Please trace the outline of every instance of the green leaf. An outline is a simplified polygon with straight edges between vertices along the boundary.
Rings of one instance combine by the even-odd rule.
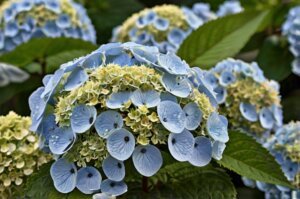
[[[273,79],[279,81],[283,80],[291,74],[291,63],[293,59],[293,55],[289,52],[288,45],[284,38],[276,36],[271,36],[265,40],[263,45],[259,52],[257,59],[257,61],[259,65],[264,72],[265,76],[270,79]]]
[[[276,162],[273,156],[264,148],[252,138],[244,133],[233,131],[229,133],[230,139],[223,154],[223,158],[218,162],[223,166],[239,174],[239,175],[247,177],[251,179],[284,186],[291,187],[290,183],[286,179],[280,167]]]
[[[234,56],[241,50],[250,38],[267,18],[270,11],[247,11],[242,13],[221,18],[211,21],[198,28],[197,30],[190,34],[180,47],[178,54],[179,56],[193,66],[198,66],[202,68],[209,68],[218,62],[226,58]]]
[[[35,62],[36,62],[42,65],[42,67],[47,67],[47,64],[50,64],[53,68],[53,62],[47,63],[46,58],[54,60],[57,55],[59,58],[59,62],[56,62],[56,64],[60,64],[71,60],[79,56],[85,55],[86,53],[96,49],[96,46],[92,43],[77,39],[67,38],[41,38],[39,39],[33,39],[28,42],[21,45],[11,52],[5,54],[0,57],[0,62],[4,62],[12,64],[20,67],[21,68],[26,68],[26,66]],[[67,52],[71,52],[75,50],[82,53],[74,53],[73,55]],[[60,66],[56,65],[56,68]]]
[[[196,167],[186,162],[184,163],[177,162],[172,164],[167,165],[158,171],[158,173],[152,177],[148,178],[144,178],[143,184],[139,183],[129,184],[129,188],[128,192],[122,197],[127,198],[142,198],[136,196],[141,196],[144,198],[152,198],[169,199],[173,198],[180,199],[221,198],[226,199],[231,199],[236,198],[236,191],[231,181],[229,176],[221,169],[212,167],[211,165],[204,167]],[[147,182],[148,186],[147,190],[145,190],[145,179]]]

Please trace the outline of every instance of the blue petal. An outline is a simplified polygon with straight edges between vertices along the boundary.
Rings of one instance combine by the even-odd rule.
[[[224,116],[220,115],[216,114],[218,113],[213,112],[209,117],[207,121],[207,129],[208,133],[215,141],[219,141],[225,143],[229,140],[227,128],[228,124],[227,120]]]
[[[221,160],[222,159],[222,155],[226,147],[226,144],[222,142],[216,141],[213,142],[212,151],[212,157],[217,160]]]
[[[160,94],[160,101],[171,101],[177,103],[178,103],[177,100],[176,96],[173,95],[167,92],[164,92]]]
[[[145,20],[146,24],[150,24],[150,23],[154,22],[154,21],[157,17],[156,13],[153,11],[152,10],[148,11],[148,12],[144,17],[144,22]]]
[[[273,116],[272,111],[268,108],[264,108],[260,111],[259,115],[259,119],[261,124],[263,128],[270,129],[272,129],[274,125],[275,121],[274,117]]]
[[[167,38],[170,43],[177,47],[181,46],[180,45],[186,37],[186,33],[182,30],[177,28],[175,28],[171,30],[168,35]]]
[[[162,156],[159,150],[159,149],[152,145],[141,145],[136,147],[133,153],[132,157],[134,166],[141,175],[149,177],[153,175],[161,168],[163,161]]]
[[[29,78],[29,74],[24,71],[20,69],[16,66],[10,65],[11,64],[0,63],[0,67],[2,67],[2,73],[5,73],[10,81],[11,82],[22,82],[28,79]]]
[[[106,194],[110,195],[117,196],[121,195],[127,192],[128,188],[126,184],[122,181],[118,182],[107,179],[101,183],[101,191]]]
[[[50,0],[46,0],[45,3],[45,7],[50,10],[56,13],[60,13],[61,10],[60,7],[59,1]]]
[[[160,94],[154,90],[144,91],[140,91],[142,90],[138,89],[132,93],[131,98],[132,103],[136,106],[145,106],[149,108],[156,107],[160,102]]]
[[[43,32],[46,36],[51,37],[60,37],[61,35],[61,31],[58,27],[54,21],[47,21],[42,29]]]
[[[202,120],[202,112],[199,108],[199,106],[195,103],[193,102],[189,102],[183,109],[184,113],[185,111],[186,119],[186,123],[185,128],[189,130],[195,130],[200,124]]]
[[[74,133],[71,128],[56,128],[49,138],[49,147],[52,153],[59,155],[63,154],[69,150],[72,146],[74,143],[76,139],[76,135]]]
[[[251,103],[247,103],[241,102],[239,106],[240,111],[243,117],[249,121],[254,122],[258,120],[258,116],[256,111],[256,107],[255,106],[250,104]]]
[[[219,85],[218,83],[219,81],[217,77],[212,73],[208,72],[209,73],[205,73],[204,76],[204,81],[213,88],[215,88]]]
[[[71,23],[69,15],[65,14],[61,14],[61,16],[60,14],[56,22],[56,23],[58,27],[63,29],[67,28],[71,26]]]
[[[181,133],[177,134],[171,133],[168,138],[168,147],[171,154],[175,159],[182,162],[183,161],[188,161],[190,157],[192,154],[194,146],[194,138],[192,134],[187,130],[185,130]]]
[[[79,87],[85,83],[88,79],[89,77],[85,70],[82,68],[77,67],[72,73],[71,73],[67,79],[67,80],[64,86],[64,90],[66,91],[70,91]]]
[[[126,160],[130,157],[133,152],[135,145],[135,139],[133,135],[128,131],[125,129],[121,129],[116,131],[108,137],[107,142],[107,149],[111,156],[117,159],[122,161]]]
[[[129,92],[119,92],[115,93],[112,93],[106,102],[106,106],[111,109],[118,109],[123,107],[125,103],[127,103],[130,99],[131,93]]]
[[[60,192],[63,193],[68,193],[74,190],[74,189],[76,185],[77,171],[76,167],[74,163],[70,163],[66,160],[62,158],[60,159],[59,159],[51,165],[50,174],[54,183],[55,188]]]
[[[180,133],[184,130],[186,121],[186,117],[184,112],[178,104],[171,101],[161,101],[157,108],[157,112],[160,120],[164,127],[168,130],[174,133]]]
[[[19,2],[18,7],[17,5],[17,10],[18,12],[29,11],[31,8],[32,10],[33,4],[33,2],[29,0],[24,0],[23,2]]]
[[[76,187],[83,193],[86,194],[90,194],[100,190],[100,186],[102,179],[102,177],[99,171],[93,167],[88,166],[88,167],[81,168],[78,172],[77,179]]]
[[[166,31],[168,29],[169,25],[169,21],[170,20],[166,19],[160,17],[157,17],[153,23],[153,26],[160,31]]]
[[[193,150],[192,155],[189,160],[190,163],[195,166],[201,167],[206,165],[211,161],[212,155],[212,144],[209,138],[207,138],[203,136],[200,136],[195,138],[195,142]]]
[[[52,96],[56,89],[59,83],[63,77],[64,73],[64,70],[60,69],[56,71],[51,77],[51,79],[50,79],[45,87],[45,89],[43,93],[42,92],[41,97],[45,99],[46,102],[48,102],[51,96]]]
[[[18,22],[11,22],[7,23],[4,30],[4,34],[9,37],[15,37],[17,34],[19,30],[17,23]]]
[[[245,177],[242,177],[242,180],[245,185],[246,186],[251,188],[255,188],[256,186],[256,182],[255,181]]]
[[[116,181],[120,181],[124,179],[125,175],[125,167],[123,162],[116,159],[110,156],[108,156],[103,162],[102,167],[105,174],[110,180]]]
[[[179,97],[185,98],[189,96],[192,90],[189,80],[187,78],[173,75],[171,75],[167,73],[166,73],[163,75],[162,82],[166,90],[176,96]]]
[[[94,194],[92,199],[115,199],[115,197],[110,195],[111,194],[101,193],[96,193],[98,194]]]
[[[34,91],[29,98],[29,105],[31,112],[32,125],[31,125],[30,129],[31,131],[35,131],[37,130],[39,125],[42,120],[42,116],[45,110],[47,104],[46,103],[41,97],[41,96],[44,91],[44,87],[41,87]]]
[[[3,73],[1,65],[0,66],[0,87],[3,87],[9,84],[10,83],[9,79],[5,73]]]
[[[95,123],[95,128],[97,132],[100,137],[105,138],[109,137],[111,134],[117,130],[121,129],[123,126],[123,119],[121,114],[115,111],[113,111],[109,110],[109,111],[102,112],[99,116],[97,116]]]
[[[227,96],[227,92],[225,88],[221,86],[219,86],[215,88],[214,91],[216,94],[216,99],[219,104],[223,104],[225,101]]]
[[[187,63],[179,58],[179,57],[172,53],[167,53],[169,54],[160,54],[158,57],[158,64],[169,73],[171,74],[180,75],[187,75],[189,71],[189,67]]]
[[[135,36],[135,42],[141,44],[146,44],[150,39],[150,35],[146,32],[145,31],[141,32],[136,38]]]
[[[189,25],[194,29],[196,29],[203,24],[203,21],[189,9],[184,7],[182,9],[183,13],[184,11],[185,17]]]
[[[104,56],[103,53],[99,52],[95,52],[97,53],[93,53],[89,55],[88,55],[82,63],[82,67],[87,68],[96,68],[102,65],[103,63]]]
[[[226,70],[222,72],[219,80],[220,84],[225,87],[235,82],[236,80],[236,78],[232,72],[228,70]]]
[[[283,112],[281,108],[275,105],[273,105],[272,108],[273,115],[276,122],[277,127],[278,126],[282,126],[283,122]]]
[[[124,49],[130,50],[135,58],[137,60],[142,63],[151,64],[152,64],[156,63],[157,59],[157,55],[159,54],[158,48],[156,47],[139,45],[132,42],[128,42],[121,45],[125,48]]]
[[[73,109],[72,114],[70,119],[71,123],[71,127],[74,132],[79,133],[83,133],[87,131],[92,126],[96,119],[96,115],[97,113],[96,108],[92,106],[82,105],[78,105]]]

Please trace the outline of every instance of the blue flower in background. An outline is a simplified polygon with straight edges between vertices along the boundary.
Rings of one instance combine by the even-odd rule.
[[[48,37],[52,38],[57,37],[65,37],[78,38],[95,43],[96,41],[95,31],[87,14],[85,9],[81,5],[70,0],[63,1],[55,0],[43,0],[39,1],[31,0],[21,0],[19,1],[12,1],[9,3],[4,3],[0,7],[0,54],[10,51],[19,45],[26,42],[32,38]]]
[[[29,74],[15,66],[8,64],[4,63],[0,63],[0,87],[3,87],[11,83],[20,83],[25,81],[29,78]]]
[[[192,72],[188,64],[172,53],[161,54],[157,47],[149,47],[130,42],[125,44],[116,43],[104,45],[90,54],[62,65],[54,74],[45,76],[43,80],[43,86],[34,91],[29,99],[32,118],[32,127],[40,137],[40,147],[54,155],[57,160],[53,164],[50,172],[56,189],[62,193],[70,193],[76,188],[84,194],[95,194],[95,198],[102,198],[121,195],[127,191],[127,186],[125,182],[125,166],[127,161],[132,161],[135,168],[141,175],[148,177],[155,175],[163,165],[163,158],[160,145],[168,145],[162,149],[167,149],[176,161],[187,161],[198,167],[208,165],[212,158],[220,160],[229,138],[227,130],[228,122],[226,118],[218,113],[216,107],[211,104],[212,95],[209,87],[204,83],[200,89],[195,89],[189,77]],[[157,18],[152,12],[145,18],[141,19],[139,26],[154,22]],[[100,172],[101,168],[107,179],[103,180]],[[203,77],[197,77],[197,82],[204,82]]]
[[[299,6],[292,8],[289,12],[287,18],[282,27],[282,34],[287,37],[288,41],[290,45],[290,50],[292,54],[293,54],[295,58],[292,64],[292,70],[295,74],[300,75],[300,45],[299,41],[300,33],[300,6]]]
[[[235,0],[229,0],[225,1],[223,4],[222,3],[219,7],[218,11],[216,12],[217,16],[222,17],[227,15],[234,14],[241,12],[244,10],[239,1]]]

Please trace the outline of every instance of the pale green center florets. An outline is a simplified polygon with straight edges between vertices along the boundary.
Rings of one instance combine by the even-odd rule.
[[[139,88],[143,90],[154,90],[158,92],[166,92],[161,82],[163,77],[153,69],[145,66],[128,66],[123,67],[113,64],[95,69],[91,71],[87,71],[89,74],[89,80],[82,86],[67,93],[61,93],[59,97],[56,97],[58,101],[55,110],[56,119],[60,126],[70,126],[70,117],[73,109],[76,104],[84,104],[96,107],[99,112],[107,111],[106,101],[112,93],[123,91],[133,91]],[[140,144],[144,145],[151,142],[154,144],[162,144],[166,143],[169,133],[161,124],[157,114],[157,110],[149,108],[145,106],[136,107],[132,105],[130,100],[118,111],[123,115],[124,123],[136,137],[136,141]],[[80,142],[77,141],[78,145],[73,146],[71,150],[67,155],[70,159],[78,164],[83,166],[88,162],[94,162],[94,166],[98,166],[107,155],[104,139],[98,136],[94,129],[89,132],[79,135]],[[201,127],[195,131],[199,134],[206,134],[205,126],[208,117],[215,109],[211,105],[207,96],[194,89],[189,98],[179,99],[179,104],[184,105],[192,101],[196,103],[203,112],[203,121]]]
[[[157,42],[163,41],[167,41],[167,36],[169,31],[174,28],[178,28],[186,31],[190,28],[187,22],[186,17],[183,12],[180,8],[174,5],[159,5],[161,6],[157,6],[150,9],[145,9],[140,12],[133,15],[122,24],[120,28],[117,40],[121,42],[123,42],[130,41],[129,32],[134,28],[138,29],[137,30],[137,35],[138,35],[145,31],[146,32],[151,34]],[[136,22],[140,16],[142,16],[146,15],[149,11],[154,11],[157,15],[158,16],[169,20],[169,25],[168,29],[164,31],[160,31],[152,25],[148,25],[142,28],[136,28]]]
[[[0,116],[0,183],[0,198],[11,198],[15,190],[20,186],[22,186],[24,181],[26,180],[25,177],[31,175],[35,171],[43,164],[47,163],[51,157],[38,150],[38,137],[34,134],[28,130],[30,125],[31,125],[31,121],[29,117],[23,117],[19,116],[13,112],[11,112],[6,116]]]
[[[244,79],[240,79],[235,82],[227,87],[227,96],[226,100],[225,105],[220,107],[220,112],[228,116],[229,122],[233,127],[237,128],[242,127],[250,130],[250,132],[254,132],[259,135],[266,131],[261,125],[259,121],[255,122],[251,122],[247,120],[242,117],[240,111],[239,106],[241,102],[251,103],[249,104],[255,105],[257,113],[264,107],[269,107],[273,105],[280,106],[280,97],[278,91],[271,86],[267,81],[262,83],[258,83],[251,78],[246,78]]]

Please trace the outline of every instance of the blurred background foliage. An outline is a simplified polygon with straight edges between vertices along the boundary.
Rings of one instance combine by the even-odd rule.
[[[300,0],[241,0],[241,3],[245,9],[252,10],[256,9],[261,10],[266,9],[270,9],[271,11],[264,23],[235,57],[250,62],[257,61],[267,77],[279,81],[285,122],[293,120],[300,120],[300,77],[295,75],[291,71],[291,62],[294,58],[289,51],[289,46],[286,39],[281,34],[280,28],[290,8],[296,5],[300,4]],[[22,115],[29,115],[29,109],[27,100],[31,92],[41,85],[41,80],[44,75],[52,72],[59,67],[59,65],[72,59],[87,54],[98,47],[90,43],[69,39],[57,39],[53,44],[53,40],[42,39],[33,41],[22,45],[12,52],[0,56],[0,62],[5,62],[16,65],[30,73],[32,77],[22,84],[11,84],[5,87],[0,87],[0,115],[7,114],[9,110],[13,110]],[[134,13],[146,7],[150,7],[161,4],[172,4],[190,6],[200,0],[97,0],[76,0],[85,6],[97,32],[97,43],[100,45],[109,42],[111,37],[113,28],[123,23],[123,21]],[[233,179],[233,182],[237,188],[238,198],[263,198],[263,194],[257,190],[246,188],[243,186],[239,176],[233,172],[227,171]],[[216,10],[223,0],[204,0],[200,1],[210,3],[212,9]]]

